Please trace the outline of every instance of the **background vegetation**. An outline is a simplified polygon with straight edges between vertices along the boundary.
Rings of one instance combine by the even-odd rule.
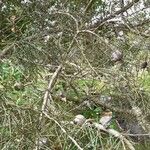
[[[5,150],[36,150],[40,149],[47,150],[71,150],[82,149],[87,150],[134,149],[144,150],[149,149],[150,123],[150,76],[149,72],[150,52],[150,30],[149,26],[150,20],[150,2],[147,0],[84,0],[0,0],[1,12],[1,19],[0,72],[0,149]],[[112,119],[109,126],[103,130],[96,126],[107,111],[112,112]],[[82,114],[88,121],[81,125],[75,123],[74,119],[77,114]]]

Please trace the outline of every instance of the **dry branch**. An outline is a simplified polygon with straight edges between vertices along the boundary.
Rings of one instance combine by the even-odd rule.
[[[86,7],[84,11],[84,14],[90,9],[92,5],[95,1],[94,0],[90,0]]]
[[[134,113],[139,124],[141,125],[145,132],[146,131],[149,135],[150,133],[150,126],[146,119],[145,119],[143,114],[140,108],[136,106],[137,107],[133,106],[132,109],[133,113]]]
[[[130,8],[136,3],[140,0],[133,0],[133,1],[125,6],[119,10],[115,12],[112,14],[111,14],[103,19],[98,21],[94,24],[89,27],[89,29],[93,29],[94,28],[99,29],[100,26],[107,21],[111,19],[116,17],[118,15],[124,12],[125,12]]]
[[[42,115],[45,110],[46,107],[48,103],[48,100],[50,92],[53,87],[53,86],[55,83],[60,72],[62,68],[62,64],[61,66],[60,64],[54,73],[51,78],[47,89],[44,95],[44,97],[42,107],[42,111],[41,109],[42,113],[40,115],[39,121],[43,120],[42,119]],[[50,105],[50,102],[49,103]]]
[[[0,59],[2,59],[8,54],[10,50],[14,45],[14,43],[10,45],[5,48],[4,49],[4,50],[0,52]]]
[[[53,121],[59,126],[63,133],[67,135],[68,137],[74,144],[79,150],[83,150],[84,149],[80,147],[80,145],[76,142],[74,138],[69,135],[66,131],[55,119],[50,117],[47,113],[43,112],[44,115],[49,119]]]
[[[93,97],[89,97],[91,98],[87,98],[89,99],[94,102],[94,103],[106,108],[111,110],[115,112],[126,114],[130,115],[135,117],[135,113],[131,110],[123,109],[116,107],[115,107],[108,103],[106,103],[102,101],[97,98]]]
[[[119,107],[115,107],[108,103],[105,103],[96,98],[90,98],[90,100],[91,100],[95,103],[99,105],[109,109],[115,112],[129,115],[130,116],[136,117],[136,118],[138,122],[142,127],[146,133],[150,134],[150,126],[146,119],[144,119],[144,116],[140,108],[138,107],[132,106],[132,109],[131,110],[118,108]],[[131,102],[130,104],[132,105]]]
[[[129,140],[128,140],[119,132],[113,129],[107,129],[102,125],[98,123],[93,123],[94,127],[95,127],[99,130],[102,130],[110,134],[110,135],[114,135],[113,136],[118,138],[127,145],[130,150],[135,150],[135,149],[132,144],[131,144]]]

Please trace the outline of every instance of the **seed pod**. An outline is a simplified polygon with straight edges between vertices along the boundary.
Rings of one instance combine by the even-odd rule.
[[[61,91],[60,95],[60,99],[65,102],[67,101],[65,92]]]
[[[62,101],[65,102],[67,101],[66,95],[65,91],[60,91],[58,90],[56,94],[57,99]],[[56,90],[57,90],[57,89],[56,88]]]
[[[76,115],[74,121],[73,119],[74,124],[81,125],[83,125],[85,123],[86,119],[84,116],[79,114],[80,115]]]
[[[14,89],[18,91],[23,90],[24,90],[24,85],[20,82],[16,82],[14,85]]]
[[[122,52],[121,52],[118,50],[117,50],[113,52],[111,56],[113,62],[114,60],[114,62],[121,61],[123,59],[123,55]]]

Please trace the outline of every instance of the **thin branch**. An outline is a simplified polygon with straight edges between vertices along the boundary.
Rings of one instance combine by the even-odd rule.
[[[85,14],[91,7],[94,2],[94,0],[90,0],[85,9],[83,14]]]
[[[66,15],[74,20],[76,27],[76,31],[78,32],[79,31],[79,27],[77,19],[69,13],[65,12],[57,12],[53,14],[59,14]]]
[[[4,49],[1,53],[0,51],[0,59],[2,59],[6,56],[4,55],[7,55],[10,50],[14,45],[14,43],[12,44],[9,46],[8,46],[5,48]]]
[[[150,126],[147,120],[145,119],[141,109],[139,107],[135,106],[130,102],[130,103],[132,107],[132,111],[135,115],[138,122],[140,124],[144,130],[144,131],[148,132],[149,135],[150,133]]]
[[[106,108],[107,108],[115,112],[126,114],[130,115],[135,117],[136,116],[134,112],[131,110],[123,109],[116,107],[112,106],[111,104],[100,101],[100,100],[93,96],[92,98],[92,96],[87,98],[88,99],[89,99],[94,102],[94,103]]]
[[[140,0],[133,0],[133,1],[125,6],[119,10],[115,12],[112,14],[111,14],[103,19],[98,21],[94,24],[89,27],[90,29],[95,28],[97,29],[95,30],[99,29],[100,26],[107,21],[111,19],[116,17],[118,15],[124,12],[125,12],[130,8],[136,3]]]
[[[129,140],[128,140],[119,132],[113,129],[107,129],[102,125],[98,123],[93,123],[93,124],[98,130],[102,130],[114,136],[115,137],[119,138],[121,141],[125,141],[124,142],[128,147],[130,150],[135,150],[135,149],[132,144],[131,144]]]
[[[42,107],[42,113],[40,115],[39,121],[43,120],[42,119],[42,115],[45,110],[46,107],[48,102],[48,98],[51,90],[53,87],[53,86],[55,83],[60,72],[62,68],[62,64],[61,66],[60,64],[54,73],[51,78],[47,89],[45,93],[43,102]]]
[[[150,134],[126,134],[126,133],[122,135],[126,136],[130,136],[134,137],[141,136],[150,136]]]
[[[80,50],[82,55],[84,59],[87,63],[91,70],[98,76],[98,73],[97,72],[93,67],[87,58],[83,51],[83,48],[81,48],[78,41],[76,40],[77,45]]]
[[[136,118],[138,122],[146,132],[148,132],[149,135],[150,133],[150,126],[147,121],[147,120],[144,119],[141,109],[138,107],[132,106],[132,105],[131,101],[130,103],[132,107],[132,108],[131,110],[118,108],[119,107],[115,107],[108,103],[105,103],[96,98],[95,98],[89,97],[91,98],[87,98],[93,101],[94,102],[99,105],[107,108],[115,112],[126,114],[136,117]]]
[[[68,137],[74,144],[79,150],[83,150],[83,148],[81,148],[79,144],[76,142],[74,138],[70,136],[62,126],[54,119],[50,117],[47,113],[43,112],[44,115],[49,119],[53,121],[59,126],[63,133],[65,133]]]
[[[113,47],[115,47],[109,43],[109,44],[101,37],[99,35],[92,31],[88,30],[82,30],[78,33],[88,33],[94,35],[96,37],[106,45],[109,49],[113,51]],[[108,55],[105,53],[106,56],[110,56]]]

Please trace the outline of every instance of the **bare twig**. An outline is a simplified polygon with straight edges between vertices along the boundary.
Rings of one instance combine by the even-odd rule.
[[[88,30],[82,30],[78,33],[88,33],[95,36],[96,37],[101,41],[111,50],[113,50],[114,46],[109,43],[109,44],[101,37],[99,35],[92,31]],[[105,55],[107,56],[106,52]]]
[[[119,132],[113,129],[107,129],[102,125],[98,123],[93,123],[93,124],[97,129],[102,130],[114,136],[115,137],[119,138],[121,141],[125,141],[124,142],[128,147],[130,150],[135,150],[135,149],[132,144],[131,144],[129,140],[128,140]]]
[[[140,108],[133,105],[132,102],[129,101],[132,107],[132,108],[131,110],[123,109],[116,107],[112,106],[111,104],[105,103],[96,98],[90,98],[91,100],[97,104],[107,108],[115,112],[126,114],[136,117],[136,118],[138,122],[147,133],[150,134],[150,127],[147,121],[148,120],[145,120],[141,110]]]
[[[6,56],[4,55],[7,55],[10,50],[14,45],[14,43],[10,45],[5,48],[4,49],[1,53],[0,51],[0,59],[2,59]]]
[[[105,107],[115,112],[126,114],[133,116],[135,116],[135,113],[131,110],[123,109],[116,107],[115,107],[108,103],[106,103],[98,99],[93,97],[89,97],[88,99],[89,99],[95,103],[103,107]]]
[[[150,136],[150,134],[125,134],[127,133],[121,135],[128,136],[136,137],[139,136]]]
[[[90,0],[85,9],[83,13],[84,14],[89,10],[94,2],[94,0]]]
[[[146,119],[144,119],[144,116],[141,109],[140,108],[136,106],[132,106],[132,110],[135,115],[138,122],[146,132],[148,132],[149,135],[150,133],[150,126]]]
[[[83,51],[83,49],[79,44],[77,40],[76,41],[78,46],[80,50],[83,57],[89,66],[92,71],[98,76],[98,73],[97,72],[93,67],[87,58]]]
[[[79,150],[83,150],[83,148],[81,148],[79,144],[76,142],[74,138],[69,135],[66,131],[55,119],[50,117],[47,113],[43,112],[44,115],[49,119],[53,121],[59,126],[63,133],[65,133],[68,137],[75,145]]]
[[[52,97],[50,93],[53,87],[53,86],[55,83],[60,72],[62,68],[62,64],[60,65],[59,65],[55,72],[53,74],[49,82],[48,87],[44,95],[44,97],[43,101],[40,115],[39,120],[39,122],[42,126],[42,122],[41,122],[43,117],[43,113],[47,110],[45,110],[48,104],[52,111],[53,109],[54,111],[54,106],[52,104]],[[35,150],[36,150],[40,149],[38,148],[39,146],[37,142],[39,141],[37,140],[35,141],[36,145]],[[51,103],[50,101],[51,99]]]
[[[42,107],[42,113],[40,115],[39,121],[43,120],[42,119],[42,115],[45,110],[46,107],[48,103],[48,98],[51,90],[56,81],[59,74],[62,68],[62,64],[61,66],[60,64],[54,73],[51,78],[47,89],[45,93],[43,102]]]
[[[89,108],[93,105],[91,101],[87,100],[84,101],[76,107],[75,107],[72,109],[67,112],[69,112],[80,109],[85,106]]]
[[[125,12],[130,8],[136,3],[140,0],[133,0],[133,1],[125,6],[119,10],[115,12],[112,14],[111,14],[103,19],[98,21],[93,25],[92,25],[88,28],[91,28],[89,29],[96,28],[96,30],[100,28],[99,27],[107,21],[111,19],[116,17],[118,15],[124,12]]]
[[[77,19],[72,15],[70,13],[64,12],[59,12],[61,11],[53,13],[55,14],[59,14],[66,15],[74,20],[76,27],[76,31],[78,32],[79,31],[79,27]]]

